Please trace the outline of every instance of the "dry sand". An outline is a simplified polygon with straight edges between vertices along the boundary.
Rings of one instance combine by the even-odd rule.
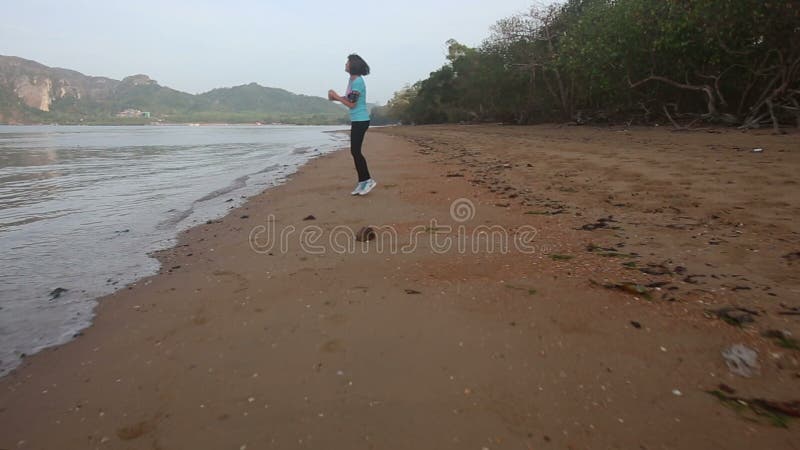
[[[367,197],[350,197],[355,172],[346,150],[311,161],[286,184],[257,196],[221,220],[186,231],[175,248],[159,254],[163,271],[101,300],[94,325],[75,341],[30,357],[0,383],[0,449],[259,449],[263,448],[392,449],[800,448],[797,422],[780,429],[744,407],[737,412],[706,392],[723,384],[742,397],[786,401],[800,399],[800,354],[760,335],[766,330],[786,330],[800,337],[800,279],[799,135],[777,136],[729,131],[678,133],[655,129],[622,130],[569,127],[448,126],[372,129],[364,150],[379,186]],[[437,251],[431,246],[458,237],[462,226],[468,243],[479,225],[507,233],[510,240],[532,226],[537,234],[524,253],[511,243],[508,251]],[[370,241],[365,251],[336,252],[327,240],[335,234],[341,243],[364,225],[393,227],[402,245],[417,237],[417,250],[403,253]],[[748,379],[729,372],[720,351],[737,342],[759,351],[760,373]],[[266,235],[250,232],[266,225],[288,234],[287,247],[254,252],[250,237],[262,245]],[[308,226],[320,227],[319,254],[302,248],[298,232]],[[748,322],[734,327],[709,312],[725,306],[745,308],[734,313]],[[475,207],[463,223],[451,217],[451,204],[465,198]],[[633,291],[657,283],[641,294],[602,286],[630,281]]]

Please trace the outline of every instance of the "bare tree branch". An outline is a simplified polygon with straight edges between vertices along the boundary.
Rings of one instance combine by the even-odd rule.
[[[672,117],[669,113],[667,108],[666,105],[662,105],[662,109],[664,113],[669,120],[672,124],[675,129],[675,131],[684,131],[688,130],[686,128],[679,125]]]
[[[631,88],[636,88],[650,81],[660,81],[682,89],[704,92],[706,96],[707,100],[708,115],[712,117],[718,116],[714,94],[714,93],[711,87],[707,85],[695,85],[677,82],[668,78],[661,76],[652,75],[633,84],[629,78],[628,81]]]
[[[781,130],[780,129],[778,120],[774,113],[774,109],[772,100],[768,99],[766,102],[767,107],[772,121],[774,133],[777,134],[781,134]]]

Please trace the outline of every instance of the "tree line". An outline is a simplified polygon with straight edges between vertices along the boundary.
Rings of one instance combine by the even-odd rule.
[[[560,4],[532,7],[526,12],[500,20],[491,28],[489,37],[476,49],[448,40],[447,62],[430,76],[395,93],[382,114],[408,124],[496,121],[523,124],[549,121],[650,123],[669,120],[676,128],[702,123],[719,123],[748,128],[771,126],[778,132],[782,125],[800,126],[800,0],[569,0]]]

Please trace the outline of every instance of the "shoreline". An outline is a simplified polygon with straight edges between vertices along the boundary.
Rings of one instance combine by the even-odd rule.
[[[163,270],[100,300],[93,323],[78,340],[34,354],[0,382],[0,448],[106,447],[279,448],[307,447],[330,448],[417,448],[424,442],[437,448],[492,447],[532,445],[709,447],[798,446],[797,437],[768,425],[749,423],[702,391],[724,381],[750,395],[784,399],[795,386],[790,352],[777,363],[765,357],[776,350],[754,333],[696,315],[696,301],[712,301],[695,292],[671,301],[649,302],[627,292],[593,286],[586,280],[650,282],[661,278],[643,272],[633,273],[613,258],[582,249],[594,241],[608,253],[606,240],[638,226],[625,222],[621,230],[575,230],[599,217],[580,202],[573,203],[556,197],[574,194],[568,187],[550,189],[541,199],[526,190],[526,179],[509,175],[541,163],[556,181],[585,155],[558,166],[556,158],[526,163],[491,149],[527,146],[523,131],[534,133],[533,140],[571,151],[585,135],[561,136],[545,126],[509,132],[491,127],[469,128],[479,134],[459,136],[459,127],[396,128],[368,133],[365,153],[380,185],[364,198],[348,197],[352,166],[348,152],[335,151],[308,161],[283,184],[257,194],[219,220],[181,231],[175,247],[156,253]],[[391,226],[403,237],[415,227],[434,223],[457,226],[450,209],[455,199],[471,200],[475,219],[468,226],[497,225],[513,234],[527,224],[537,228],[537,253],[436,254],[424,241],[419,251],[407,254],[379,253],[374,245],[364,252],[310,254],[296,241],[290,241],[287,250],[257,253],[247,239],[271,214],[280,228],[318,226],[329,236],[336,227]],[[760,350],[763,374],[751,380],[730,376],[718,352],[731,342],[744,342]],[[784,300],[797,288],[790,277],[787,285],[774,288]],[[654,145],[665,136],[633,135]],[[613,252],[630,252],[631,243]],[[49,426],[47,435],[32,432]],[[602,160],[590,161],[604,171]]]
[[[341,148],[341,141],[324,134],[331,126],[302,132],[319,136],[304,146],[290,145],[277,153],[284,153],[279,162],[259,170],[234,176],[235,172],[227,171],[220,179],[206,180],[205,186],[197,186],[197,192],[208,186],[215,186],[212,191],[197,194],[192,200],[190,192],[185,203],[166,200],[146,215],[154,219],[151,224],[138,221],[124,223],[111,234],[110,228],[96,227],[98,235],[83,230],[88,242],[107,231],[115,244],[98,242],[95,256],[102,257],[113,254],[126,261],[121,269],[112,262],[108,264],[87,264],[85,268],[74,271],[63,269],[55,263],[48,266],[39,263],[40,273],[51,273],[49,277],[28,277],[24,280],[12,277],[14,270],[9,267],[6,304],[0,305],[7,320],[0,324],[7,338],[0,356],[0,379],[24,360],[48,348],[63,345],[73,340],[91,325],[98,300],[106,297],[162,270],[162,264],[154,255],[162,251],[173,248],[182,232],[210,220],[218,220],[229,214],[232,205],[242,204],[247,198],[261,194],[264,190],[286,182],[287,175],[310,160]],[[66,256],[81,251],[83,246],[73,242],[62,247],[61,255]],[[63,313],[58,324],[52,327],[45,325],[59,312]],[[34,235],[30,230],[13,230],[11,240],[18,240],[19,232]],[[23,319],[27,324],[24,328],[10,322],[15,317]],[[49,225],[51,238],[59,233],[57,225]],[[24,285],[32,287],[24,292],[13,288]],[[25,264],[24,254],[17,254],[17,260]],[[123,206],[117,205],[114,212],[127,211]],[[27,307],[19,308],[29,298]],[[156,213],[167,202],[173,202]],[[53,262],[61,259],[53,256]],[[139,252],[128,252],[134,248]]]

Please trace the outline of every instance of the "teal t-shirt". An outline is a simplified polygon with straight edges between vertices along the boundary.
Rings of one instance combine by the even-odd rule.
[[[347,93],[348,97],[354,92],[358,92],[357,98],[355,103],[357,105],[349,110],[350,118],[351,121],[366,121],[370,120],[370,117],[366,102],[366,86],[362,76],[360,76],[350,81]]]

